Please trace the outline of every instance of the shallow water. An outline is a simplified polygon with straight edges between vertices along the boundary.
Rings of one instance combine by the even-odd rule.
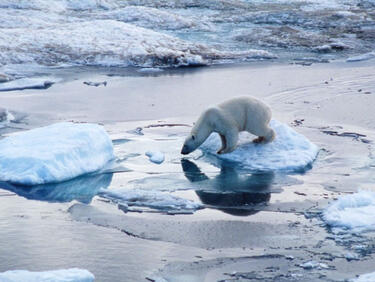
[[[337,236],[323,226],[318,214],[334,198],[361,188],[374,188],[374,166],[372,110],[373,96],[361,92],[372,91],[373,72],[370,64],[353,65],[343,64],[306,67],[298,66],[281,66],[278,70],[266,64],[254,67],[215,68],[176,72],[164,75],[109,77],[88,75],[43,91],[30,90],[2,93],[3,104],[17,117],[23,117],[1,129],[1,134],[63,120],[103,122],[113,141],[118,162],[112,173],[84,177],[52,186],[38,186],[31,189],[1,185],[0,251],[0,271],[15,269],[43,270],[73,267],[86,268],[96,275],[98,281],[113,281],[121,277],[129,281],[137,281],[153,275],[167,277],[174,281],[187,276],[200,282],[206,277],[218,280],[234,276],[225,273],[253,271],[262,279],[273,279],[279,274],[288,274],[286,280],[293,281],[294,277],[321,280],[343,280],[372,270],[373,235],[365,234],[358,237],[344,234]],[[248,92],[267,101],[274,110],[274,116],[293,127],[322,149],[312,168],[302,173],[255,174],[241,170],[232,170],[210,162],[198,151],[184,159],[179,153],[182,140],[201,109],[211,103]],[[202,204],[205,208],[196,211],[193,215],[166,215],[169,211],[128,204],[126,208],[95,194],[100,187],[105,190],[132,189],[152,190]],[[165,152],[165,161],[159,165],[151,162],[144,153],[150,149]],[[331,268],[310,271],[298,266],[311,260],[327,263]],[[82,84],[88,79],[96,81],[108,80],[107,86],[92,87]],[[347,262],[345,255],[349,252],[359,255],[359,259]],[[331,101],[343,101],[335,104],[337,111],[332,115]],[[280,264],[280,270],[268,271],[272,264]],[[341,107],[347,109],[348,102],[354,111],[341,112]],[[167,118],[175,115],[179,118]]]

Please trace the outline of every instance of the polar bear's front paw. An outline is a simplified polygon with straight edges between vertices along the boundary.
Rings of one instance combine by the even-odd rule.
[[[257,138],[252,141],[252,142],[257,144],[262,142],[265,141],[265,137],[260,136],[260,137]]]

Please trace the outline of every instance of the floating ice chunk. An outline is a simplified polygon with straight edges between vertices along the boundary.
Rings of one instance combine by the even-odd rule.
[[[163,153],[159,151],[148,151],[144,154],[148,157],[149,157],[150,161],[157,164],[161,164],[164,160],[165,158]]]
[[[187,199],[177,197],[166,192],[162,192],[154,190],[146,190],[136,189],[132,190],[126,189],[122,189],[110,190],[102,189],[99,194],[102,197],[112,200],[112,201],[130,206],[147,207],[159,210],[168,211],[174,211],[183,210],[194,211],[198,209],[202,208],[202,205]]]
[[[335,227],[345,229],[353,229],[361,231],[375,230],[375,192],[369,191],[359,191],[358,193],[347,195],[341,197],[336,201],[332,203],[324,210],[323,215],[323,219],[328,226]]]
[[[161,68],[141,68],[137,70],[137,72],[144,73],[157,73],[165,71]]]
[[[349,261],[354,260],[359,260],[360,258],[360,256],[356,253],[349,252],[345,254],[345,258]]]
[[[361,275],[357,278],[350,280],[352,282],[371,282],[375,281],[375,272],[373,272],[371,273],[363,274]]]
[[[372,52],[371,52],[364,54],[348,58],[346,61],[348,62],[352,62],[363,61],[373,59],[375,58],[375,51],[374,51]]]
[[[220,137],[216,134],[213,134],[202,144],[201,149],[209,154],[209,157],[214,157],[220,160],[232,162],[246,169],[257,171],[266,171],[279,170],[296,171],[304,169],[314,161],[319,150],[317,146],[309,141],[306,137],[298,133],[290,127],[275,120],[271,120],[270,125],[276,132],[276,137],[274,141],[266,144],[254,144],[248,139],[244,135],[240,135],[240,143],[237,149],[231,153],[220,155],[216,154],[221,145]]]
[[[95,124],[78,124],[68,122],[64,123],[59,123],[44,127],[18,133],[4,139],[0,140],[0,180],[16,184],[27,185],[33,185],[59,182],[71,179],[81,175],[93,172],[103,168],[110,160],[114,158],[113,147],[111,140],[103,127]]]
[[[97,82],[89,81],[85,81],[82,83],[89,86],[93,86],[97,87],[101,85],[106,86],[107,86],[107,81]]]
[[[59,81],[60,80],[56,78],[46,77],[39,77],[37,78],[25,78],[14,80],[0,84],[0,91],[12,91],[16,90],[33,89],[46,89],[53,85],[54,83]]]
[[[305,269],[328,269],[329,267],[328,265],[324,263],[320,263],[315,261],[309,261],[299,265],[301,267]]]
[[[6,109],[2,108],[0,108],[0,128],[6,127],[8,126],[10,122],[14,121],[15,119],[14,115]]]
[[[28,282],[92,282],[95,278],[93,274],[87,270],[75,268],[70,269],[65,269],[48,271],[40,272],[32,272],[24,270],[17,270],[7,271],[0,274],[0,281],[5,282],[21,282],[19,281]]]

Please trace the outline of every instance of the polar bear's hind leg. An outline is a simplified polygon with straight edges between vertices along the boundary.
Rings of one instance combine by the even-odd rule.
[[[221,134],[219,134],[221,139],[222,145],[219,151],[216,153],[221,154],[225,151],[225,150],[227,146],[227,142],[225,136]]]

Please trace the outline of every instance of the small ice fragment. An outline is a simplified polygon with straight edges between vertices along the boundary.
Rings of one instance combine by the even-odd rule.
[[[163,153],[159,151],[148,151],[144,154],[149,158],[150,161],[157,164],[161,164],[164,160],[165,158]]]
[[[345,256],[345,257],[348,261],[355,260],[359,260],[359,256],[358,254],[349,252],[350,253],[346,253]]]
[[[52,86],[54,83],[59,81],[60,80],[56,78],[46,77],[40,77],[36,78],[25,78],[13,80],[6,82],[0,84],[0,91],[13,91],[17,90],[34,89],[46,89]]]
[[[328,265],[324,263],[320,263],[315,261],[309,261],[299,265],[301,267],[305,269],[316,269],[314,268],[321,269],[329,269],[329,266]]]
[[[302,264],[300,264],[301,267],[305,269],[312,269],[317,267],[318,266],[318,262],[314,261],[309,261],[307,262],[306,262]]]
[[[143,131],[142,133],[143,129],[142,127],[138,127],[132,130],[127,131],[127,133],[129,133],[137,135],[144,135]]]
[[[160,68],[153,68],[149,67],[151,68],[142,68],[138,70],[137,71],[141,73],[156,73],[163,72],[164,70]]]
[[[40,272],[32,272],[24,270],[13,270],[0,273],[0,281],[9,282],[17,282],[21,281],[34,282],[52,282],[50,281],[57,282],[93,282],[95,278],[93,274],[87,270],[75,268],[65,269],[48,271]]]
[[[9,77],[3,74],[0,74],[0,83],[8,82],[10,79]]]
[[[82,83],[89,86],[93,86],[97,87],[101,85],[106,86],[107,86],[107,81],[99,82],[85,81]]]
[[[10,122],[15,120],[15,118],[13,114],[6,109],[2,108],[0,108],[0,128],[7,127]]]

